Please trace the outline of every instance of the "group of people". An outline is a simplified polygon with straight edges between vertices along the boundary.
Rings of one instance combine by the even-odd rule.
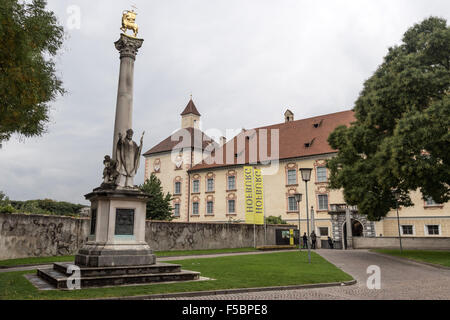
[[[311,249],[316,249],[316,245],[317,237],[314,231],[313,230],[310,236],[311,240]],[[305,249],[307,248],[308,238],[306,232],[305,232],[302,238],[303,238],[303,248]],[[328,239],[329,248],[332,249],[334,248],[334,243],[330,236]]]

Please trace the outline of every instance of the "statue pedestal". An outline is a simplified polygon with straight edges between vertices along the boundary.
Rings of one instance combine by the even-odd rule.
[[[155,256],[145,240],[146,203],[149,197],[140,191],[132,189],[112,190],[97,188],[91,193],[84,196],[91,201],[91,218],[90,235],[85,246],[81,248],[75,258],[75,264],[80,266],[97,267],[130,266],[147,265],[154,264],[156,260]]]

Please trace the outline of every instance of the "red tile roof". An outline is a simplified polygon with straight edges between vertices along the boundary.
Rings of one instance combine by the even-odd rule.
[[[267,157],[257,155],[257,161],[260,162],[265,160],[286,159],[331,153],[336,152],[329,145],[327,140],[331,132],[339,125],[349,125],[356,120],[353,111],[349,110],[300,120],[282,123],[243,131],[231,140],[224,146],[215,152],[216,155],[224,154],[221,163],[216,163],[208,164],[208,162],[212,162],[210,158],[195,166],[188,171],[193,171],[205,169],[210,169],[229,166],[246,164],[250,163],[249,154],[249,146],[251,141],[256,138],[257,153],[259,153],[259,142],[261,135],[263,140],[267,140]],[[271,138],[274,133],[273,129],[278,129],[279,137],[279,156],[271,155]],[[238,150],[238,141],[245,141],[245,159],[238,156],[244,150]],[[234,154],[229,156],[229,163],[227,163],[227,149],[233,150]],[[267,132],[267,138],[264,137],[264,132]],[[245,137],[254,135],[248,139]]]
[[[149,150],[142,155],[147,156],[158,153],[167,152],[171,151],[176,148],[177,149],[194,147],[194,144],[198,145],[197,149],[200,149],[200,144],[202,150],[212,143],[218,146],[218,144],[208,136],[200,130],[195,128],[189,127],[191,128],[181,129],[177,131]]]
[[[194,103],[192,99],[191,98],[187,105],[183,112],[182,111],[181,115],[194,114],[200,116],[201,116]]]

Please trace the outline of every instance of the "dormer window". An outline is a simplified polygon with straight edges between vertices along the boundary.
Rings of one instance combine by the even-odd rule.
[[[312,146],[314,142],[315,138],[314,138],[309,142],[307,142],[304,144],[305,148],[308,148]]]
[[[314,128],[318,128],[322,125],[323,121],[323,118],[320,122],[316,122],[313,124]]]
[[[285,113],[284,114],[286,124],[287,122],[291,122],[294,121],[294,116],[293,112],[288,109],[287,109]]]

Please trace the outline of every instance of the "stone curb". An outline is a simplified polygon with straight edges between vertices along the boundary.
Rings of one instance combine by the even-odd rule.
[[[369,251],[370,253],[378,255],[385,257],[391,258],[397,261],[413,264],[425,265],[428,266],[440,269],[449,270],[450,270],[450,267],[448,267],[440,265],[422,261],[420,261],[404,257],[405,258],[382,253],[371,251]]]
[[[136,296],[119,297],[107,298],[103,298],[87,299],[90,300],[142,300],[157,299],[166,298],[189,297],[194,297],[214,295],[224,295],[228,294],[249,293],[254,292],[275,291],[284,290],[307,289],[322,288],[326,287],[343,286],[348,286],[356,284],[357,282],[354,278],[353,280],[342,282],[323,283],[317,284],[297,285],[287,286],[265,287],[249,288],[227,289],[222,290],[200,291],[187,292],[171,293],[159,294]]]

